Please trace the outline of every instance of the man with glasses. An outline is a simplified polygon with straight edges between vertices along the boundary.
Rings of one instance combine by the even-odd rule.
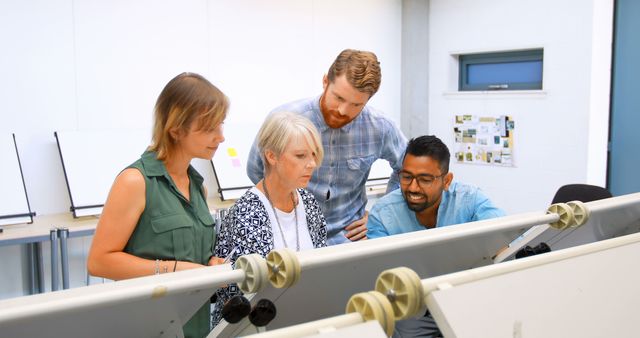
[[[383,197],[375,203],[370,212],[367,225],[367,238],[373,238],[475,221],[503,216],[504,212],[493,205],[489,198],[476,187],[453,181],[453,173],[449,172],[450,153],[447,147],[441,140],[434,136],[422,136],[409,141],[403,161],[402,169],[398,174],[400,189],[394,191]]]
[[[367,238],[374,238],[492,218],[503,216],[504,212],[494,206],[490,200],[476,187],[453,181],[453,175],[449,170],[450,153],[446,145],[435,136],[422,136],[410,140],[406,149],[401,170],[398,175],[400,188],[384,196],[372,207],[367,224],[368,229]],[[424,316],[396,322],[393,338],[422,337],[442,337],[441,333],[428,311]]]

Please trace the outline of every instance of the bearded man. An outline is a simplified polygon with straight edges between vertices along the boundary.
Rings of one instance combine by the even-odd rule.
[[[504,216],[504,212],[495,206],[479,188],[469,185],[453,181],[453,173],[449,172],[450,153],[447,147],[441,140],[434,136],[420,136],[409,141],[404,156],[402,167],[398,174],[400,189],[394,191],[379,199],[372,208],[367,223],[367,238],[374,238],[409,232],[470,222]]]

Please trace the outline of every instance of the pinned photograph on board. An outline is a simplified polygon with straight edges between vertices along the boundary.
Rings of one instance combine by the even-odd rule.
[[[502,155],[502,162],[504,165],[508,165],[511,164],[511,153],[509,152],[503,152]]]
[[[501,137],[506,137],[508,136],[506,126],[506,116],[501,116],[497,119],[496,120],[496,125],[498,128]]]
[[[463,116],[461,115],[456,115],[455,118],[455,123],[458,124],[462,124],[463,122]]]
[[[501,154],[501,152],[493,152],[493,159],[494,163],[502,163]]]

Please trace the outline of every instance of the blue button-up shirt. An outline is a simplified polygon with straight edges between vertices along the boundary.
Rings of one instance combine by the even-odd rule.
[[[470,222],[504,216],[505,214],[501,209],[497,208],[479,188],[461,183],[453,182],[446,191],[442,192],[442,198],[438,208],[436,226],[439,227]],[[372,208],[370,212],[367,225],[368,229],[367,238],[374,238],[427,229],[418,222],[415,212],[409,209],[403,197],[401,190],[397,189],[378,200]]]
[[[394,170],[388,185],[388,191],[398,188],[397,172],[401,169],[403,154],[408,141],[394,123],[372,107],[365,106],[359,115],[351,122],[339,129],[330,128],[326,123],[320,110],[318,97],[300,100],[276,108],[272,112],[288,111],[301,114],[310,120],[320,132],[325,154],[323,161],[313,174],[307,189],[314,194],[322,209],[327,222],[327,243],[331,245],[347,242],[344,227],[363,217],[367,201],[365,185],[372,163],[378,159],[386,159]],[[248,157],[247,172],[250,179],[256,184],[263,176],[263,165],[255,140]]]

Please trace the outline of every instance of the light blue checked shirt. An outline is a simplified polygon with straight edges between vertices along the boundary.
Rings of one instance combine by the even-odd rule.
[[[406,138],[392,121],[370,106],[365,106],[360,114],[353,121],[339,129],[329,128],[325,122],[319,107],[320,96],[288,103],[277,108],[271,112],[287,111],[301,114],[311,120],[321,134],[325,155],[323,161],[313,174],[307,189],[314,194],[322,209],[327,223],[327,245],[349,242],[345,235],[344,227],[364,216],[367,199],[365,185],[372,163],[378,159],[386,159],[394,170],[388,183],[387,192],[398,188],[397,172],[401,169],[403,155],[407,142]],[[248,158],[247,171],[248,177],[256,184],[263,176],[263,165],[255,140]]]

